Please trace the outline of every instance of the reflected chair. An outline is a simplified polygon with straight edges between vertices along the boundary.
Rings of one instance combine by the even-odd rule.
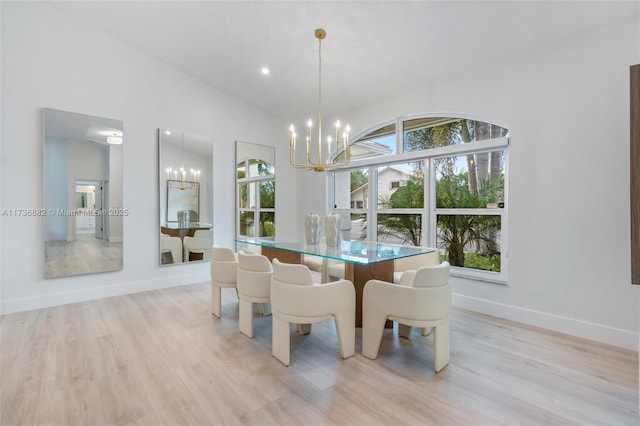
[[[238,262],[237,255],[231,249],[227,248],[213,246],[211,249],[211,285],[212,289],[211,298],[211,307],[213,315],[219,318],[221,317],[221,288],[236,288],[237,292],[237,276]]]
[[[183,260],[183,252],[182,241],[179,237],[171,236],[167,234],[161,233],[160,236],[161,264],[176,263],[181,263]],[[170,253],[171,255],[171,261],[169,262],[165,256]]]
[[[353,284],[347,279],[325,284],[314,284],[309,268],[304,265],[281,263],[276,257],[273,261],[273,274],[271,281],[272,327],[272,355],[286,366],[290,365],[290,323],[297,324],[299,333],[306,334],[311,333],[311,324],[334,317],[339,345],[342,358],[347,358],[353,355],[355,351],[355,290]]]
[[[403,273],[410,270],[417,270],[422,267],[427,266],[435,266],[440,264],[440,253],[436,248],[435,251],[428,253],[396,259],[394,262],[394,269],[393,280],[395,284],[400,283]],[[402,247],[400,250],[400,254],[402,254]]]
[[[203,260],[207,260],[211,258],[211,250],[213,242],[212,234],[211,230],[196,230],[193,237],[185,236],[183,239],[184,254],[183,255],[185,262],[191,261],[191,255],[192,253],[201,255]]]
[[[446,261],[437,266],[427,266],[414,271],[410,271],[405,274],[400,285],[378,280],[369,280],[364,287],[363,304],[362,354],[371,359],[377,358],[385,325],[387,319],[398,322],[398,332],[401,337],[409,338],[413,327],[434,327],[434,370],[439,373],[449,362],[449,315],[451,308],[451,292],[449,284],[450,265]]]
[[[272,272],[272,265],[268,258],[262,255],[243,250],[239,250],[238,257],[237,287],[239,302],[239,331],[250,338],[253,338],[253,304],[257,302],[259,311],[263,316],[270,315],[270,291]]]

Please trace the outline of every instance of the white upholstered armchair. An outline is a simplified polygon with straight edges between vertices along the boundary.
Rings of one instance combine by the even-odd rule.
[[[451,307],[451,292],[449,284],[450,265],[447,261],[439,265],[423,267],[415,271],[409,271],[405,273],[400,284],[395,284],[377,280],[369,280],[364,287],[363,302],[362,354],[367,357],[373,359],[377,358],[386,319],[399,322],[399,334],[403,337],[409,337],[412,327],[434,328],[434,369],[437,373],[449,363],[449,315]]]
[[[211,230],[196,230],[193,237],[185,236],[183,239],[184,252],[183,257],[185,262],[190,261],[191,253],[197,253],[201,255],[203,260],[207,260],[211,258],[211,250],[213,243],[212,233]]]
[[[239,302],[239,330],[249,338],[253,338],[253,303],[259,304],[259,310],[264,315],[270,315],[270,291],[272,271],[271,263],[268,258],[262,255],[247,251],[239,250],[238,255],[237,287]]]
[[[237,268],[238,262],[236,253],[229,248],[212,246],[211,251],[212,255],[211,260],[211,305],[212,313],[219,318],[221,317],[221,288],[237,288]]]
[[[334,317],[342,359],[353,355],[355,351],[355,292],[353,284],[347,279],[325,284],[314,284],[310,271],[306,265],[281,263],[277,259],[273,259],[273,275],[271,279],[271,296],[273,329],[272,336],[272,355],[286,366],[290,365],[290,323],[298,324],[298,329],[303,335],[311,332],[311,324]]]

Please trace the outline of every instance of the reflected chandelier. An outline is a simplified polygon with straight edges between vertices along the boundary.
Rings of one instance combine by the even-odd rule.
[[[290,127],[290,161],[292,166],[296,168],[303,168],[316,171],[323,171],[337,167],[346,166],[350,160],[350,152],[349,139],[350,127],[347,123],[344,130],[341,129],[341,124],[339,120],[335,122],[335,150],[332,155],[331,148],[333,139],[329,135],[326,140],[326,154],[323,154],[322,127],[322,117],[321,113],[322,101],[322,87],[321,72],[322,68],[321,53],[321,45],[322,41],[326,36],[326,31],[322,29],[315,29],[315,36],[318,40],[319,47],[318,98],[318,117],[317,126],[318,130],[317,149],[317,162],[311,161],[310,153],[311,147],[311,129],[314,123],[310,118],[307,123],[306,148],[305,163],[296,163],[296,144],[297,136],[293,123]],[[342,151],[340,151],[340,145],[342,145]]]
[[[181,163],[180,168],[175,170],[171,167],[166,169],[167,177],[167,184],[168,188],[177,188],[181,190],[199,188],[200,170],[190,169],[190,180],[187,180],[186,171],[184,164],[184,133],[181,134]],[[168,131],[165,133],[170,136],[171,132]]]

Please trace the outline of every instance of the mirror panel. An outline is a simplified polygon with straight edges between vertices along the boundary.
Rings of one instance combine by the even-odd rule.
[[[212,166],[213,162],[212,149],[212,138],[185,132],[168,129],[158,129],[159,151],[159,175],[160,265],[182,264],[188,262],[201,261],[210,259],[213,242],[212,225],[213,221]]]
[[[237,141],[236,148],[236,235],[240,237],[255,236],[266,238],[275,238],[275,147]]]
[[[123,266],[123,217],[129,213],[123,206],[122,162],[123,158],[123,121],[45,108],[43,112],[43,190],[45,262],[44,269],[45,279],[121,270]]]

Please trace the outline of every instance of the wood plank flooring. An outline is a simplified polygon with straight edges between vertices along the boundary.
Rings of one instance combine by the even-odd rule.
[[[292,327],[292,365],[286,368],[271,356],[271,317],[256,317],[253,341],[238,332],[237,300],[234,289],[223,289],[223,318],[219,320],[210,314],[210,284],[202,283],[1,316],[0,419],[2,425],[395,425],[554,425],[558,424],[639,425],[638,398],[638,353],[457,309],[451,315],[451,364],[440,373],[433,373],[432,336],[422,337],[415,331],[411,339],[400,339],[393,330],[385,330],[378,360],[369,360],[360,354],[360,329],[356,336],[356,355],[346,360],[340,359],[333,321],[316,324],[309,336],[296,335]]]

